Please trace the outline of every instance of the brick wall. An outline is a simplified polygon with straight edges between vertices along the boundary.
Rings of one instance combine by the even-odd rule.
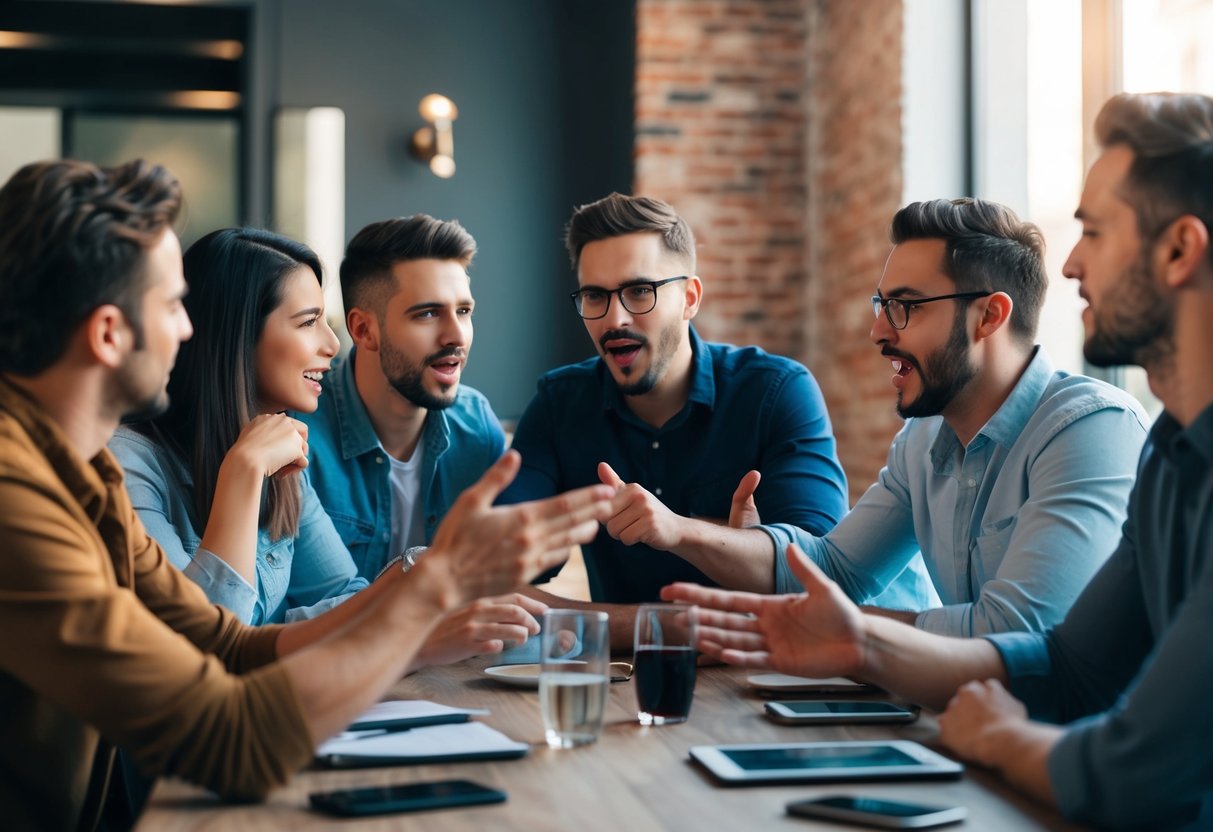
[[[872,318],[868,301],[888,249],[886,228],[901,196],[900,100],[901,0],[639,0],[637,5],[636,152],[635,192],[667,199],[690,221],[699,241],[699,271],[705,282],[705,302],[696,324],[705,338],[754,345],[805,361],[825,391],[854,500],[875,477],[896,427],[889,367],[866,338]]]

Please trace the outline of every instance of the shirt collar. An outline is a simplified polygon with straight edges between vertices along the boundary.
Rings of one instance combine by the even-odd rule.
[[[711,354],[706,344],[691,324],[689,328],[689,338],[692,351],[692,363],[691,368],[692,380],[687,402],[700,404],[710,409],[714,408],[716,393],[715,377]],[[600,356],[598,360],[598,369],[601,376],[603,395],[603,411],[631,413],[604,359]]]
[[[1182,468],[1194,467],[1205,471],[1213,462],[1213,405],[1209,405],[1186,429],[1167,412],[1161,413],[1151,431],[1152,444],[1172,462]]]
[[[342,459],[349,460],[370,452],[376,452],[383,448],[370,420],[368,411],[357,390],[354,371],[356,348],[352,348],[349,354],[333,372],[332,382],[322,395],[331,395],[338,415]],[[447,449],[450,443],[450,430],[445,414],[440,411],[431,410],[427,414],[423,428],[422,440],[428,452],[438,455]]]
[[[1034,355],[1005,401],[978,432],[970,443],[970,448],[982,437],[1006,448],[1011,447],[1018,439],[1039,405],[1040,401],[1056,370],[1043,348],[1038,345],[1034,349]],[[931,452],[932,461],[937,471],[941,471],[959,447],[959,440],[954,431],[940,416],[942,423]]]
[[[108,489],[120,485],[123,478],[122,468],[105,447],[89,463],[83,462],[58,424],[39,403],[0,376],[0,410],[7,412],[21,425],[38,451],[42,453],[68,491],[94,520],[99,520],[107,505]]]

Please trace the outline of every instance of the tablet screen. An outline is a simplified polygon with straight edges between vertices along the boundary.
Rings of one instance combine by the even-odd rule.
[[[749,749],[736,749],[722,748],[721,752],[743,770],[748,771],[856,768],[868,768],[922,765],[919,761],[895,747],[884,745],[854,747],[841,746],[808,748],[804,747]]]

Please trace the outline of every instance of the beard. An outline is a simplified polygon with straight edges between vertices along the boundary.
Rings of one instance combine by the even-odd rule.
[[[169,399],[166,387],[167,380],[159,376],[151,366],[147,354],[137,350],[128,357],[116,375],[112,401],[116,412],[123,422],[137,422],[157,417],[168,411]],[[156,374],[155,382],[150,384],[148,376]]]
[[[914,357],[886,347],[881,353],[910,362],[919,378],[921,390],[917,398],[906,405],[903,401],[903,391],[898,392],[896,409],[901,418],[929,417],[939,415],[957,396],[977,374],[977,369],[969,360],[969,345],[965,325],[964,308],[957,310],[948,341],[929,355],[925,362],[920,362]]]
[[[658,333],[656,344],[648,368],[636,379],[627,379],[635,371],[632,366],[619,368],[627,381],[617,383],[619,391],[626,396],[640,396],[651,392],[663,377],[679,346],[681,335],[679,323],[675,321]],[[637,341],[642,349],[651,343],[644,335],[627,330],[609,330],[598,340],[603,353],[606,353],[605,342],[614,339],[629,339]]]
[[[1083,347],[1084,356],[1093,366],[1104,367],[1134,364],[1148,366],[1173,353],[1174,300],[1155,284],[1149,265],[1150,246],[1143,244],[1142,254],[1137,263],[1125,269],[1101,301],[1098,308],[1092,308],[1092,327]]]
[[[414,363],[403,353],[385,341],[380,344],[379,356],[382,370],[390,385],[403,397],[415,406],[428,410],[441,410],[450,407],[456,400],[458,383],[439,384],[440,392],[435,393],[426,388],[424,383],[425,371],[432,362],[444,358],[465,358],[465,351],[458,347],[449,347],[427,356],[420,362]]]

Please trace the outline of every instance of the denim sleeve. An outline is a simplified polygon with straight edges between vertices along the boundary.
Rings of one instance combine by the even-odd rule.
[[[231,610],[244,623],[252,623],[258,590],[219,556],[198,546],[200,534],[187,520],[192,493],[172,471],[165,450],[152,448],[145,440],[118,435],[111,441],[110,448],[124,468],[126,487],[133,505],[149,535],[159,543],[171,563],[204,591],[209,601]]]
[[[1008,631],[1043,631],[1060,622],[1083,588],[1116,547],[1146,431],[1135,414],[1125,408],[1102,406],[1092,412],[1081,413],[1060,427],[1042,447],[1028,468],[1028,499],[1017,510],[1004,555],[993,578],[983,583],[974,602],[949,605],[922,613],[916,622],[919,628],[944,635],[968,637]]]
[[[786,560],[786,543],[796,542],[817,565],[855,601],[862,602],[883,592],[896,581],[909,581],[914,588],[903,595],[906,608],[920,609],[933,603],[933,595],[927,578],[916,573],[906,574],[906,569],[918,552],[910,494],[907,482],[906,447],[908,426],[895,438],[877,482],[872,485],[849,513],[823,538],[785,524],[765,528],[777,546],[776,567],[776,592],[800,592],[803,588],[792,574]]]
[[[791,524],[809,534],[822,535],[831,530],[846,513],[847,505],[846,479],[837,457],[835,441],[824,399],[815,380],[804,368],[798,366],[769,388],[761,407],[760,436],[762,483],[755,497],[759,514],[769,522]]]
[[[358,576],[356,568],[350,555],[328,516],[324,511],[306,474],[302,481],[302,500],[300,524],[295,543],[287,600],[286,621],[292,621],[314,617],[347,599],[350,595],[369,586],[367,579]]]
[[[1189,821],[1198,813],[1213,780],[1213,746],[1205,729],[1199,728],[1213,688],[1213,652],[1209,645],[1209,622],[1213,620],[1213,568],[1205,568],[1172,621],[1153,646],[1135,572],[1117,561],[1131,558],[1127,551],[1110,560],[1058,631],[1054,663],[1066,677],[1053,679],[1054,686],[1065,689],[1079,670],[1079,682],[1102,681],[1103,699],[1085,703],[1092,714],[1072,724],[1049,756],[1048,771],[1061,811],[1068,817],[1101,826],[1160,828],[1173,822]],[[1127,680],[1127,689],[1122,697],[1115,694]]]

